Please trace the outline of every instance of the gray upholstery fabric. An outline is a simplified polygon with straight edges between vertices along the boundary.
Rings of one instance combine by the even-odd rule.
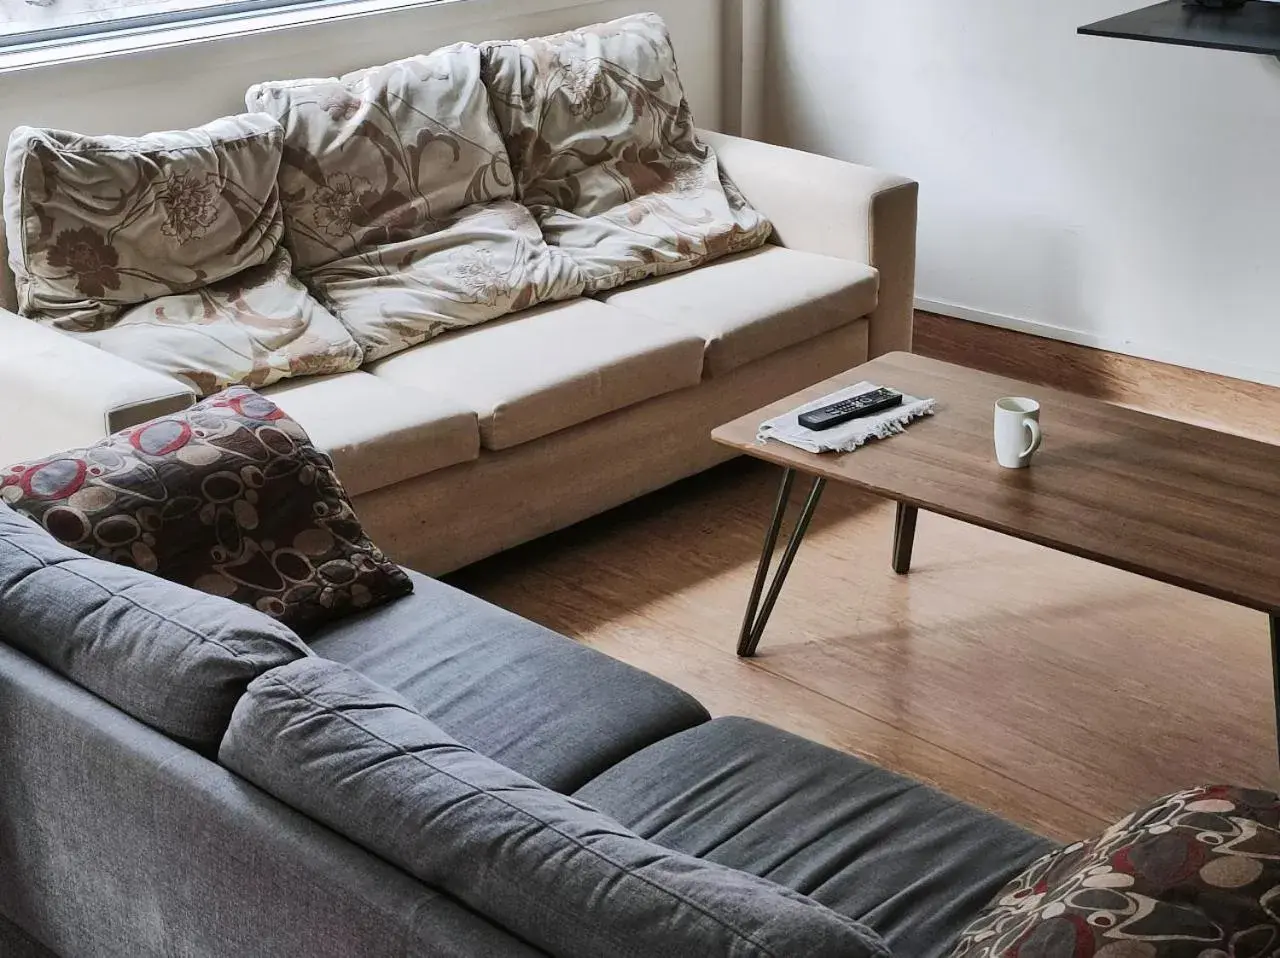
[[[880,941],[860,925],[778,885],[654,846],[586,806],[541,786],[456,742],[394,692],[341,665],[316,658],[295,662],[255,679],[237,707],[219,754],[220,761],[284,800],[428,882],[458,897],[511,931],[562,958],[651,958],[656,955],[698,955],[749,958],[888,956]]]
[[[59,958],[55,954],[33,939],[17,926],[0,914],[0,955],[4,958]]]
[[[349,619],[309,636],[309,644],[319,655],[344,663],[402,694],[416,709],[466,745],[552,789],[569,792],[612,765],[649,744],[708,720],[708,712],[693,698],[665,682],[435,580],[410,571],[415,592],[389,605]]]
[[[225,769],[170,740],[10,648],[0,644],[0,909],[64,958],[384,958],[532,958],[540,954],[433,889],[253,787]]]
[[[688,731],[635,755],[574,794],[655,842],[759,875],[801,892],[875,929],[896,955],[924,958],[945,955],[964,925],[986,905],[1004,883],[1054,844],[925,786],[807,740],[747,719],[727,718]]]
[[[305,645],[289,629],[261,613],[216,596],[207,595],[121,565],[92,558],[60,544],[31,521],[0,504],[0,633],[6,641],[149,725],[204,751],[215,751],[235,704],[249,682],[264,671],[309,654]]]

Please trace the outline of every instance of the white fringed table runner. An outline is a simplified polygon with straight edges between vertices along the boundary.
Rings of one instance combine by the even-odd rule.
[[[800,425],[797,418],[803,413],[880,388],[871,382],[861,382],[796,408],[761,424],[758,433],[759,438],[779,441],[813,453],[832,452],[851,452],[872,439],[885,439],[903,432],[910,422],[934,412],[935,400],[918,398],[904,394],[902,405],[875,414],[853,420],[827,430],[814,431]]]

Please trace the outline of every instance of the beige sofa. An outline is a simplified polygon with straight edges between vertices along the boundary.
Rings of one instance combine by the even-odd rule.
[[[714,425],[880,353],[911,347],[917,186],[905,178],[818,156],[715,133],[705,133],[731,178],[776,227],[771,244],[697,269],[538,309],[440,337],[354,372],[308,380],[287,380],[265,390],[331,454],[371,536],[397,561],[427,573],[443,573],[595,514],[720,462],[729,455],[707,438]],[[195,399],[187,386],[13,314],[12,276],[0,286],[0,463],[49,453],[186,406]]]

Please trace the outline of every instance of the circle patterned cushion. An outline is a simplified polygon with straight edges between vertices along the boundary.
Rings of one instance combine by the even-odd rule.
[[[67,546],[101,559],[127,564],[193,588],[249,605],[304,633],[328,621],[412,591],[411,581],[366,537],[328,457],[313,446],[303,429],[268,399],[245,387],[233,387],[175,414],[117,433],[91,446],[0,470],[0,500],[32,519]]]
[[[1116,823],[1098,838],[1065,847],[1038,860],[1011,882],[963,933],[951,958],[1261,958],[1280,955],[1280,800],[1275,793],[1223,786],[1203,786],[1169,795]]]

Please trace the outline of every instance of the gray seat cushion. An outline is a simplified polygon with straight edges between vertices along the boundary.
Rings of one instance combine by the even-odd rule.
[[[217,596],[208,595],[130,567],[92,558],[65,546],[30,521],[0,503],[0,639],[72,680],[135,718],[188,745],[208,753],[215,752],[236,703],[251,680],[267,670],[310,654],[306,646],[288,627],[255,610]]]
[[[708,720],[709,714],[694,698],[665,682],[438,581],[410,571],[415,592],[395,602],[345,620],[312,635],[308,642],[319,655],[347,664],[403,695],[423,714],[467,746],[557,791],[570,791],[641,748]]]
[[[561,958],[650,958],[657,955],[702,955],[729,958],[889,958],[883,942],[856,922],[776,884],[651,844],[588,806],[543,787],[460,744],[421,715],[402,697],[345,666],[313,657],[275,670],[252,683],[237,707],[219,753],[220,761],[243,777],[431,885],[454,896],[519,937]]]
[[[676,736],[637,754],[574,794],[654,842],[764,877],[799,891],[879,932],[894,954],[922,958],[946,955],[961,930],[1012,876],[1053,847],[1052,843],[932,789],[844,754],[751,720],[726,717]]]

